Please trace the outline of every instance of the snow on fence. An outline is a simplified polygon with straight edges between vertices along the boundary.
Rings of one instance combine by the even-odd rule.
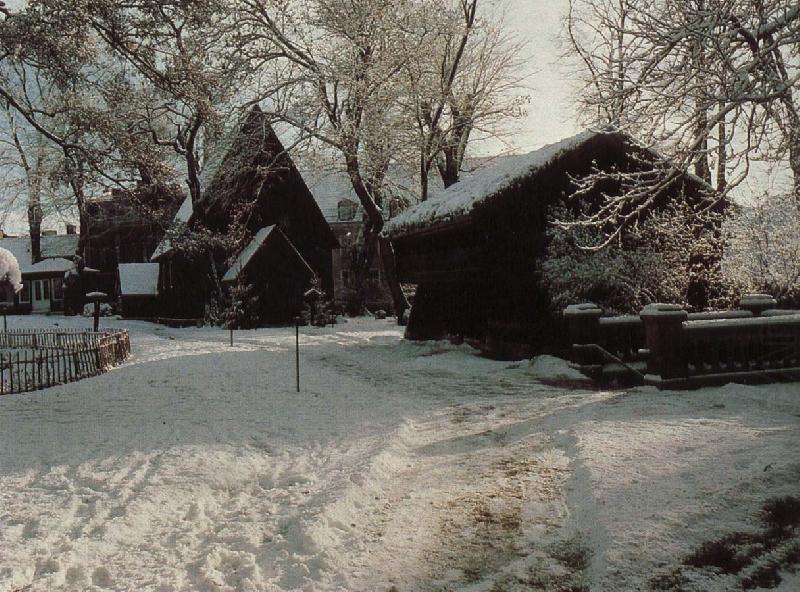
[[[111,367],[121,364],[130,353],[130,343],[128,331],[116,330],[98,332],[74,330],[21,329],[0,332],[0,395],[31,391],[71,382],[103,373]]]
[[[639,316],[602,317],[603,311],[592,303],[568,306],[565,311],[572,347],[572,360],[583,373],[595,379],[606,380],[619,377],[638,375],[642,382],[665,388],[690,388],[733,381],[761,381],[800,378],[800,311],[774,310],[775,300],[766,295],[749,295],[741,299],[740,310],[688,313],[677,305],[656,304],[645,307]]]

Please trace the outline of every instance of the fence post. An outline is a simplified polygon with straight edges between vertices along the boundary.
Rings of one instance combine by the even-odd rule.
[[[563,312],[567,325],[570,348],[574,344],[599,344],[599,320],[603,313],[602,309],[594,303],[582,303],[567,306]],[[572,361],[582,365],[595,363],[596,359],[596,352],[581,350],[579,351],[572,351],[571,356]]]
[[[684,350],[682,323],[688,319],[688,313],[680,305],[655,303],[645,306],[640,313],[645,329],[646,346],[648,351],[647,360],[647,374],[659,376],[663,379],[686,378],[688,372],[685,348]]]
[[[775,298],[768,294],[746,294],[741,297],[739,304],[739,308],[743,310],[748,310],[752,313],[754,317],[761,316],[765,310],[772,309],[777,306],[777,302]]]

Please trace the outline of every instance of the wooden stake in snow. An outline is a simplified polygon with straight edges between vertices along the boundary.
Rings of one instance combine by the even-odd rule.
[[[96,333],[99,328],[99,320],[100,302],[108,297],[106,293],[100,292],[91,292],[86,294],[86,296],[89,301],[94,303],[94,316],[93,329]]]
[[[300,375],[299,352],[299,327],[301,320],[300,316],[295,317],[296,341],[296,392],[300,393]]]

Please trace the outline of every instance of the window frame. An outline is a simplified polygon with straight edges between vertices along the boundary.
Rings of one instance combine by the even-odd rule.
[[[23,288],[19,293],[19,303],[30,303],[31,289],[31,280],[22,280]]]

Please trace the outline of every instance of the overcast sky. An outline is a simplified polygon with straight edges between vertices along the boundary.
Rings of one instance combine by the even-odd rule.
[[[519,132],[509,139],[516,150],[526,152],[580,131],[580,126],[575,120],[575,111],[571,97],[575,91],[574,84],[570,82],[571,72],[567,62],[560,57],[563,52],[559,37],[567,11],[568,0],[510,0],[507,24],[519,34],[527,43],[525,60],[531,99],[527,117],[519,125]]]

